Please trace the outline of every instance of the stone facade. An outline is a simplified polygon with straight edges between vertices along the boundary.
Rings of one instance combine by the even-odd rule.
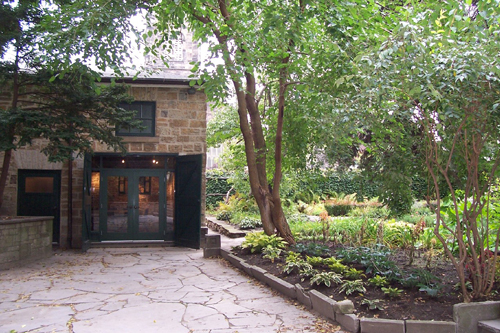
[[[201,206],[202,216],[204,222],[205,192],[205,183],[204,174],[206,159],[206,118],[207,106],[205,93],[199,91],[189,95],[187,81],[181,82],[175,85],[158,83],[148,84],[147,80],[142,80],[140,84],[131,84],[130,93],[136,101],[156,101],[156,128],[154,137],[124,137],[123,141],[129,153],[169,153],[182,155],[203,154],[202,175],[203,173]],[[68,244],[68,220],[70,216],[68,212],[68,163],[49,163],[45,155],[38,152],[43,145],[43,140],[34,140],[33,145],[15,151],[12,158],[4,198],[4,202],[0,210],[0,215],[16,216],[17,206],[17,169],[57,170],[61,170],[60,235],[60,245],[64,248],[70,247],[81,248],[82,218],[83,172],[83,158],[78,158],[73,161],[72,186],[72,244]],[[104,145],[95,142],[94,147],[94,152],[112,152]],[[3,153],[0,153],[0,161],[3,161]]]

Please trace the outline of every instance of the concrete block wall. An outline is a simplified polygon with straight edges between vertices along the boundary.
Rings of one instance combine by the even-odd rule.
[[[52,254],[52,217],[28,217],[24,218],[18,218],[0,221],[0,269],[5,269],[17,266],[22,263],[47,257]]]

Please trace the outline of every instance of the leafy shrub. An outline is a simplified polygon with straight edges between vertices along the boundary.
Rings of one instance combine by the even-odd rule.
[[[397,288],[387,287],[382,287],[381,290],[388,296],[392,298],[400,297],[403,291]]]
[[[313,269],[313,267],[302,258],[300,254],[292,251],[289,251],[287,256],[285,260],[285,264],[283,267],[282,271],[287,274],[291,274],[294,271],[298,272],[302,271],[306,270],[305,271]]]
[[[349,295],[355,292],[364,293],[366,292],[366,288],[365,288],[362,280],[360,279],[356,279],[358,280],[350,281],[344,281],[339,289],[339,292],[345,292],[346,295]]]
[[[260,219],[248,217],[244,217],[239,223],[239,228],[243,230],[254,229],[262,226],[262,223]]]
[[[387,279],[386,278],[379,275],[375,275],[375,276],[367,280],[372,285],[379,287],[383,287],[387,285],[388,283]]]
[[[232,217],[232,213],[230,211],[222,210],[217,213],[216,218],[218,220],[226,221],[230,221]]]
[[[366,276],[363,273],[363,271],[355,269],[356,268],[350,268],[345,271],[344,270],[344,275],[347,279],[354,280],[360,279],[361,278]]]
[[[363,305],[367,305],[369,310],[384,310],[383,301],[384,300],[376,299],[371,300],[369,299],[362,299],[364,300],[360,303]]]
[[[304,244],[306,243],[298,243],[293,246],[294,251],[305,255],[318,256],[326,255],[330,254],[330,250],[329,247],[323,244],[311,242],[311,243]]]
[[[325,260],[321,257],[315,256],[314,257],[306,256],[306,261],[311,265],[314,267],[320,266],[323,265],[324,261]]]
[[[364,266],[366,274],[375,274],[383,276],[391,280],[400,279],[401,273],[395,262],[390,259],[391,252],[383,246],[379,245],[373,248],[367,247],[348,247],[337,251],[337,256],[342,259],[347,263],[358,263]]]
[[[345,216],[349,214],[350,212],[355,206],[348,204],[325,204],[325,208],[329,215],[332,216]]]
[[[263,258],[268,259],[269,259],[273,264],[276,258],[277,260],[280,256],[282,251],[282,249],[274,247],[270,245],[269,245],[262,249]]]
[[[328,287],[330,287],[332,282],[336,284],[341,284],[342,282],[342,276],[339,274],[332,272],[322,272],[315,274],[312,276],[310,281],[311,285],[315,284],[318,285],[323,284]]]
[[[278,236],[274,235],[267,235],[263,232],[255,232],[249,233],[245,236],[245,239],[242,244],[242,248],[249,248],[252,253],[260,253],[265,248],[269,246],[276,248],[283,249],[286,247],[287,243],[284,239]]]

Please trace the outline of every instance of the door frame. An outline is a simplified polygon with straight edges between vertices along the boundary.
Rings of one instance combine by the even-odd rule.
[[[53,225],[52,242],[60,244],[60,226],[61,204],[61,170],[49,170],[27,169],[18,169],[17,204],[17,215],[33,216],[37,216],[41,214],[36,214],[26,215],[30,213],[23,207],[24,203],[23,193],[25,197],[34,197],[38,194],[30,194],[25,192],[25,182],[27,177],[53,177],[53,200],[50,205],[52,209],[49,208],[53,214],[48,214],[45,216],[53,216]],[[44,192],[42,196],[48,196]]]
[[[99,212],[99,231],[102,240],[163,240],[166,228],[166,188],[165,184],[166,172],[162,169],[103,169],[100,173],[100,202],[101,208]],[[108,184],[106,180],[109,177],[127,177],[127,206],[129,206],[131,197],[138,205],[139,196],[138,185],[139,177],[158,177],[159,181],[159,229],[157,233],[139,233],[138,227],[139,225],[139,215],[135,207],[132,214],[127,214],[127,233],[109,233],[107,230],[107,207],[108,201],[107,192]]]

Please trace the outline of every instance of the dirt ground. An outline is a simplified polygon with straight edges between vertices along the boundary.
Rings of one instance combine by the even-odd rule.
[[[244,259],[250,264],[261,267],[270,273],[292,284],[300,283],[306,290],[315,289],[337,301],[348,299],[352,300],[355,305],[356,313],[359,317],[393,319],[401,320],[405,319],[418,320],[451,321],[453,304],[462,303],[462,296],[456,285],[459,280],[455,269],[449,260],[441,257],[435,259],[429,269],[430,273],[437,277],[440,288],[437,296],[431,296],[418,287],[410,288],[404,288],[399,284],[393,283],[388,287],[396,287],[403,290],[401,297],[388,298],[381,289],[365,283],[366,292],[362,294],[356,292],[347,296],[339,291],[339,286],[333,285],[331,287],[311,285],[308,278],[304,282],[298,274],[292,274],[288,275],[282,272],[282,268],[285,262],[283,258],[277,259],[273,264],[269,259],[265,259],[259,254],[251,254],[244,250],[235,250],[235,254]],[[402,271],[425,266],[422,253],[417,254],[412,266],[408,266],[408,254],[404,251],[399,251],[390,257]],[[495,289],[490,297],[473,301],[500,300],[500,291],[497,284]],[[379,300],[380,309],[370,310],[367,305],[361,302],[368,300]],[[349,265],[358,269],[362,269],[362,265]],[[363,277],[364,283],[372,276]]]

